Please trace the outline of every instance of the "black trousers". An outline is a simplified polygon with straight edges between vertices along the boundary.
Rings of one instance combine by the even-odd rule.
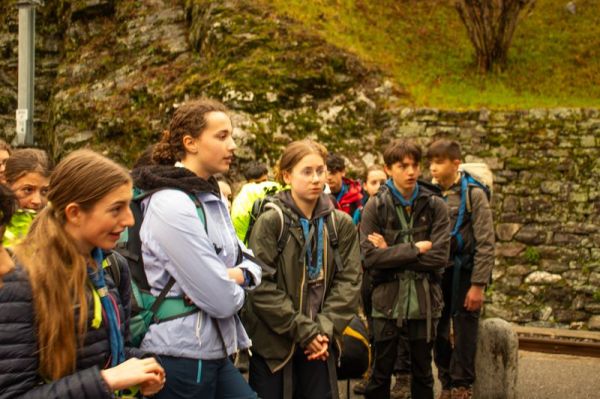
[[[475,361],[480,311],[471,312],[466,310],[463,305],[467,293],[470,287],[470,271],[462,271],[458,291],[458,309],[453,315],[451,314],[452,286],[452,279],[453,269],[449,269],[444,274],[442,285],[445,305],[438,325],[434,350],[434,356],[439,378],[443,388],[448,390],[454,387],[469,387],[474,383],[476,375],[475,370]],[[454,346],[450,341],[451,323],[453,327],[453,336]]]
[[[408,338],[408,344],[410,355],[410,364],[412,377],[411,382],[411,396],[416,399],[433,399],[434,395],[433,388],[434,383],[431,366],[433,341],[427,342],[426,337],[422,332],[426,330],[426,322],[419,320],[409,320],[403,328],[398,328],[396,320],[377,318],[373,319],[375,335],[375,358],[372,376],[366,388],[365,397],[369,399],[389,399],[391,379],[397,357],[398,342],[402,333]]]
[[[300,348],[294,354],[292,360],[292,390],[294,399],[328,399],[332,397],[327,362],[318,360],[312,361],[308,361],[306,356]],[[284,397],[284,373],[283,369],[272,374],[266,362],[260,355],[253,353],[250,359],[249,372],[249,383],[260,399],[280,399]],[[335,356],[331,352],[329,356]]]
[[[373,320],[371,315],[372,313],[372,281],[368,271],[364,271],[361,289],[361,296],[363,307],[367,320],[369,339],[374,351]],[[411,372],[410,360],[409,343],[406,334],[401,333],[398,341],[397,356],[394,366],[393,374],[407,374]]]

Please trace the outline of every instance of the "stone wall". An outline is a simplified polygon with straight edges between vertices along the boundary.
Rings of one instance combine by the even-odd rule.
[[[485,161],[494,172],[493,208],[496,225],[496,261],[490,303],[485,313],[518,322],[545,325],[556,323],[569,324],[575,329],[588,325],[597,328],[600,309],[600,110],[568,109],[535,109],[527,111],[497,112],[487,110],[460,112],[441,111],[428,109],[403,109],[396,114],[395,130],[399,136],[413,137],[424,145],[437,137],[449,137],[461,142],[466,161]]]

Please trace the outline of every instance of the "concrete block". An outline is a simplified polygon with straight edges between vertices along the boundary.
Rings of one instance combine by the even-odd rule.
[[[480,324],[476,358],[476,379],[473,389],[473,397],[479,399],[517,399],[518,354],[518,336],[512,329],[510,323],[498,318],[484,319]]]

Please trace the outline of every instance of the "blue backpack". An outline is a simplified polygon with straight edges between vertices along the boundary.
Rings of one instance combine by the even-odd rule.
[[[471,259],[473,255],[472,253],[464,253],[465,242],[460,231],[466,217],[471,214],[472,210],[471,192],[472,188],[477,187],[483,190],[490,202],[492,195],[492,174],[486,164],[464,164],[458,169],[464,174],[461,178],[461,197],[458,216],[455,224],[451,233],[451,239],[456,240],[456,250],[454,251],[453,264],[452,289],[451,312],[454,313],[459,307],[458,298],[461,270],[472,267]],[[469,170],[469,165],[478,168],[484,172],[476,177],[471,174]]]

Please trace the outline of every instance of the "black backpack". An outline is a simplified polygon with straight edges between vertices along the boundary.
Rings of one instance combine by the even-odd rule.
[[[340,361],[337,368],[337,375],[338,379],[355,379],[363,377],[368,370],[371,360],[371,348],[369,342],[367,328],[365,324],[358,315],[355,315],[343,332],[343,349],[340,357]]]

